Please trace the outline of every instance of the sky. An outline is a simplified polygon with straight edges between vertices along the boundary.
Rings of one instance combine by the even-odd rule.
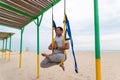
[[[77,51],[94,51],[95,47],[94,41],[94,15],[93,0],[66,0],[66,13],[68,17],[70,23],[71,29],[74,45],[74,49]],[[98,0],[99,2],[99,17],[100,35],[100,46],[101,50],[120,50],[120,4],[119,6],[120,0]],[[40,28],[40,49],[41,51],[48,50],[48,46],[51,42],[51,30],[52,22],[51,9],[50,9],[45,13],[44,14],[43,19]],[[36,51],[36,43],[37,45],[36,36],[36,26],[34,22],[32,22],[26,26],[24,31],[23,38],[23,50],[26,50],[27,48],[32,51]],[[64,0],[63,0],[53,7],[54,11],[54,19],[57,25],[57,26],[61,26],[63,27],[64,9]],[[18,51],[20,47],[20,30],[7,27],[3,26],[0,25],[0,31],[7,32],[14,32],[15,34],[12,38],[12,49]],[[0,41],[0,50],[2,47],[2,41]]]

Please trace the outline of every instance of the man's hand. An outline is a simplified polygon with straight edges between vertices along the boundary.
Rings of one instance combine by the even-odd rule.
[[[41,53],[41,55],[48,58],[51,54]]]
[[[56,49],[58,45],[57,44],[55,40],[53,44],[51,43],[48,48],[50,50]]]

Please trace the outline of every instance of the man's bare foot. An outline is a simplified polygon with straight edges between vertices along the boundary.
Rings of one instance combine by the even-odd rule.
[[[61,67],[64,72],[65,70],[64,64],[61,64],[60,67]]]
[[[49,56],[45,53],[41,53],[41,55],[46,57]]]

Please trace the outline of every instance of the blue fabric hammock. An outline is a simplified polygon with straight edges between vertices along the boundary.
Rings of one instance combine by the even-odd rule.
[[[72,51],[74,62],[75,72],[78,73],[78,68],[76,58],[74,50],[73,39],[72,40],[72,35],[70,27],[69,21],[67,17],[67,15],[65,15],[66,17],[66,30],[70,39]]]
[[[56,27],[57,29],[55,21],[53,19],[52,23],[53,21],[53,26],[55,31],[56,31]]]
[[[66,19],[66,23],[65,21],[66,25],[66,31],[68,34],[70,40],[72,51],[74,62],[74,64],[75,72],[78,73],[78,68],[75,54],[74,49],[73,41],[72,36],[72,35],[70,27],[69,21],[66,14],[65,13]],[[55,31],[56,31],[56,27],[57,29],[55,21],[53,19],[53,26]]]

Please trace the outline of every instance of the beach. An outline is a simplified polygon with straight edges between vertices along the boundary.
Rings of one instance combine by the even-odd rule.
[[[74,52],[76,53],[76,57],[79,71],[79,73],[75,73],[74,68],[74,64],[72,54],[69,52],[67,52],[67,60],[64,62],[65,66],[65,71],[62,70],[58,65],[48,68],[40,68],[40,78],[36,78],[36,56],[37,58],[36,53],[32,52],[23,52],[22,62],[22,66],[23,67],[19,68],[19,52],[12,52],[11,55],[11,59],[12,60],[8,61],[8,52],[7,55],[6,60],[1,58],[1,54],[2,54],[0,51],[0,80],[96,80],[95,61],[95,53],[93,52]],[[101,74],[102,80],[120,80],[120,68],[120,52],[101,52]],[[45,58],[40,55],[40,60],[42,60]]]

